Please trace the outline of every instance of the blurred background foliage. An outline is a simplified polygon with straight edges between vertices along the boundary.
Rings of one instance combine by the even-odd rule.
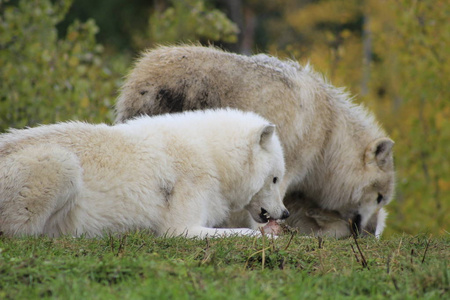
[[[395,157],[398,183],[396,199],[387,207],[390,212],[386,236],[402,232],[411,233],[448,234],[450,221],[450,65],[448,61],[450,50],[450,4],[443,0],[178,0],[96,0],[0,0],[0,132],[12,126],[17,128],[72,119],[111,123],[113,119],[113,105],[123,78],[136,56],[144,49],[160,44],[176,44],[186,42],[213,44],[230,51],[245,54],[264,52],[281,57],[295,59],[303,63],[309,62],[319,71],[324,73],[334,85],[347,87],[356,97],[357,102],[363,103],[373,111],[395,142]]]

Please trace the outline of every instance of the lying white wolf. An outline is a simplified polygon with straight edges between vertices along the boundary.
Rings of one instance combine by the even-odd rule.
[[[62,123],[21,130],[12,130],[8,133],[0,135],[0,230],[6,235],[41,235],[58,236],[62,234],[97,236],[107,232],[122,232],[138,228],[150,229],[158,235],[183,235],[190,237],[221,236],[231,234],[256,234],[251,229],[219,229],[211,228],[226,220],[230,211],[246,208],[257,223],[266,222],[268,218],[281,219],[289,216],[279,193],[279,185],[284,175],[284,160],[281,146],[272,124],[255,114],[228,109],[191,112],[153,117],[141,117],[116,126],[94,125],[78,122]]]

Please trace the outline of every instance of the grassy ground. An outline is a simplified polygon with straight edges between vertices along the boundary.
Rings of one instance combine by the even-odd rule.
[[[377,240],[373,238],[337,240],[331,239],[303,238],[297,235],[281,237],[275,240],[236,237],[201,240],[179,238],[157,238],[143,231],[120,236],[91,239],[66,237],[55,239],[45,238],[12,238],[0,237],[0,299],[24,299],[47,298],[72,299],[298,299],[339,299],[343,298],[362,299],[369,297],[376,299],[439,299],[450,297],[450,235],[435,238],[426,236],[397,236],[387,240]]]

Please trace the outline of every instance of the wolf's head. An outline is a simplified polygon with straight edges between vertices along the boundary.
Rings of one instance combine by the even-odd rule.
[[[373,234],[379,236],[383,231],[387,214],[383,207],[390,202],[394,195],[395,177],[392,149],[394,142],[386,137],[377,138],[369,141],[364,145],[364,137],[358,137],[357,141],[360,145],[355,147],[350,139],[342,141],[342,136],[341,140],[330,144],[328,150],[324,156],[325,163],[320,171],[306,178],[307,186],[302,189],[314,192],[306,195],[314,200],[321,209],[338,212],[344,223],[339,222],[341,237],[355,232],[359,234]],[[351,224],[348,231],[342,229]]]
[[[378,235],[384,230],[384,222],[387,212],[382,208],[391,201],[394,195],[395,177],[392,149],[394,143],[390,138],[382,137],[374,140],[369,143],[365,150],[363,162],[363,172],[360,179],[359,188],[354,187],[353,198],[357,205],[348,209],[349,217],[353,215],[352,221],[354,230],[360,233],[372,233]]]
[[[286,196],[284,201],[288,209],[293,212],[291,218],[288,219],[287,224],[297,229],[302,234],[318,236],[328,236],[336,238],[345,238],[355,234],[367,235],[379,237],[384,229],[385,223],[385,219],[387,214],[383,206],[377,210],[363,227],[361,221],[361,214],[350,210],[347,216],[342,215],[340,211],[323,209],[317,206],[317,202],[305,196],[301,193],[293,193]]]
[[[256,192],[251,198],[250,202],[245,207],[256,222],[260,223],[264,223],[271,219],[284,219],[288,217],[289,213],[283,203],[280,193],[280,184],[284,176],[284,159],[281,145],[275,133],[275,125],[269,124],[264,126],[258,132],[256,142],[252,152],[250,171],[252,175],[258,178],[258,182],[248,183],[254,186]]]
[[[353,170],[355,176],[348,176],[346,185],[351,191],[348,195],[350,201],[338,208],[332,208],[338,210],[344,219],[352,224],[350,229],[359,234],[371,234],[380,235],[384,228],[386,211],[382,208],[392,200],[394,192],[395,178],[392,150],[394,143],[390,138],[382,137],[369,142],[365,149],[362,161]]]

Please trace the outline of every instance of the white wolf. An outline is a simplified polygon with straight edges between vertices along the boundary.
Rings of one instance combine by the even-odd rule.
[[[221,236],[232,234],[256,234],[251,229],[219,229],[211,228],[226,220],[232,210],[247,209],[256,222],[263,223],[269,218],[278,219],[286,218],[289,214],[282,202],[279,192],[279,185],[284,175],[284,162],[282,149],[273,125],[256,114],[224,109],[182,113],[152,117],[141,117],[120,125],[110,126],[104,124],[94,125],[78,122],[61,123],[14,131],[0,135],[0,230],[6,235],[41,235],[58,236],[62,234],[97,236],[107,232],[120,232],[140,228],[150,229],[158,235],[185,235],[189,237]]]
[[[142,114],[152,115],[170,112],[221,107],[231,107],[258,113],[276,125],[285,154],[286,166],[286,175],[281,185],[281,193],[288,195],[284,202],[291,213],[288,224],[298,227],[305,232],[343,237],[351,234],[348,219],[360,233],[366,231],[378,235],[384,230],[386,212],[383,207],[391,201],[394,191],[394,169],[392,149],[394,143],[379,126],[372,115],[361,106],[354,104],[348,94],[326,82],[322,76],[312,70],[310,66],[302,66],[293,61],[284,61],[262,54],[249,57],[225,52],[214,48],[194,46],[162,47],[144,52],[127,77],[117,102],[117,123]],[[233,226],[249,226],[245,214],[234,216]],[[311,205],[316,207],[315,213],[307,215],[298,207],[306,207]]]

